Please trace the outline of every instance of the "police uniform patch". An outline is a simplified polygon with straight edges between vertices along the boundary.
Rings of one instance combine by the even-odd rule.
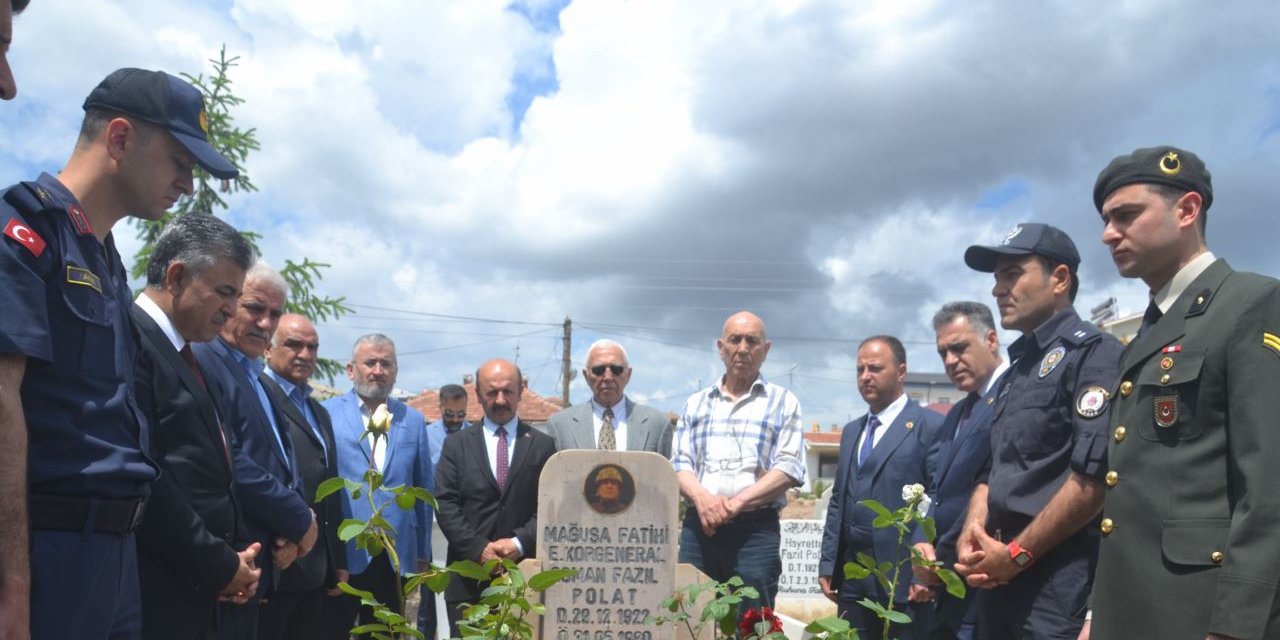
[[[88,235],[93,234],[93,230],[82,209],[77,205],[69,205],[67,210],[78,232],[83,235]]]
[[[1280,336],[1269,332],[1263,331],[1263,343],[1264,347],[1271,349],[1279,354],[1280,354]]]
[[[1079,395],[1076,405],[1076,410],[1079,415],[1085,418],[1094,418],[1101,414],[1106,408],[1109,397],[1109,393],[1103,388],[1099,386],[1091,386],[1086,389]]]
[[[100,278],[95,274],[87,269],[72,265],[67,265],[66,270],[66,280],[68,283],[86,286],[92,288],[102,294]]]
[[[1170,427],[1177,421],[1178,413],[1178,395],[1171,395],[1169,396],[1157,396],[1154,400],[1155,407],[1154,415],[1156,423],[1159,427],[1166,428]]]
[[[16,218],[12,218],[4,228],[4,235],[13,239],[28,249],[37,258],[42,254],[46,246],[45,242],[36,232]]]
[[[1039,378],[1043,378],[1053,371],[1062,360],[1065,353],[1065,347],[1059,346],[1049,351],[1042,360],[1039,372]]]

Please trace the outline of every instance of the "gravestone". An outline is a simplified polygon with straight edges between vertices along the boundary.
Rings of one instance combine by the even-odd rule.
[[[780,555],[782,563],[782,573],[779,580],[778,598],[825,598],[817,580],[821,555],[821,547],[824,525],[823,520],[784,520],[780,523],[781,529]]]
[[[679,532],[678,515],[679,491],[672,466],[666,458],[651,452],[620,452],[589,450],[568,450],[555,454],[543,468],[539,486],[537,553],[542,569],[575,568],[579,573],[551,587],[543,594],[546,612],[542,619],[541,638],[545,640],[672,640],[675,627],[645,625],[645,617],[662,613],[660,602],[674,593]]]

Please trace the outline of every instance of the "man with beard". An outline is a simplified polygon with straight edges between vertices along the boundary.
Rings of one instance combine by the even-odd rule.
[[[432,488],[433,467],[424,418],[420,412],[390,396],[395,384],[398,368],[394,342],[383,334],[370,334],[356,340],[346,371],[354,386],[353,391],[323,402],[333,421],[339,475],[365,485],[363,477],[372,467],[383,475],[383,487],[400,485]],[[402,575],[427,569],[431,556],[430,543],[431,509],[419,500],[409,511],[392,505],[381,513],[396,533],[396,547]],[[403,585],[385,552],[372,557],[352,540],[345,546],[349,583],[356,588],[372,592],[379,601],[398,611]],[[358,616],[361,624],[374,622],[371,609],[361,607],[359,599],[343,594],[326,612],[326,637],[344,638]],[[346,491],[342,492],[343,516],[368,522],[373,510],[365,496],[354,500]],[[372,418],[383,404],[390,415],[390,426],[385,435],[365,434]],[[374,493],[374,502],[383,505],[395,497],[383,488]]]
[[[469,398],[465,388],[456,384],[449,384],[439,388],[438,397],[441,419],[427,426],[427,433],[433,468],[437,467],[445,438],[464,428]],[[436,608],[437,595],[424,585],[420,589],[420,603],[418,617],[418,629],[430,640],[435,636],[438,624]],[[429,487],[434,493],[434,477],[431,477]],[[432,537],[428,531],[428,545]]]
[[[518,419],[517,411],[523,388],[523,378],[518,367],[507,360],[491,360],[476,371],[476,392],[485,413],[483,421],[446,439],[437,472],[436,495],[439,507],[439,524],[449,542],[448,561],[469,560],[483,564],[498,557],[516,561],[536,555],[537,501],[540,474],[545,463],[557,451],[551,438]],[[459,606],[478,601],[487,584],[456,576],[445,591],[451,637],[458,637]]]
[[[232,460],[213,400],[191,352],[191,343],[211,340],[234,311],[245,273],[254,260],[251,246],[236,229],[211,215],[187,214],[172,221],[156,241],[147,269],[147,285],[131,311],[139,335],[140,351],[136,365],[135,395],[151,426],[151,453],[163,469],[138,532],[139,566],[143,611],[142,638],[161,640],[207,640],[215,631],[218,598],[245,600],[255,591],[261,569],[254,566],[259,544],[244,545]]]
[[[275,584],[275,569],[286,569],[298,555],[306,555],[314,544],[318,533],[316,519],[301,491],[287,419],[271,403],[262,379],[263,363],[261,359],[283,313],[288,286],[278,272],[260,261],[250,268],[234,315],[226,322],[216,340],[195,345],[193,351],[218,401],[220,414],[231,442],[248,539],[263,545],[259,563],[266,568],[257,595],[244,605],[226,604],[220,614],[219,637],[225,640],[252,640],[256,637],[259,598],[268,596]]]
[[[274,408],[284,417],[293,445],[302,496],[311,500],[321,482],[338,475],[333,430],[329,414],[312,395],[309,380],[315,371],[319,346],[318,335],[312,323],[303,315],[285,314],[280,320],[271,345],[265,352],[268,366],[262,381]],[[276,591],[263,603],[259,619],[258,636],[261,640],[304,639],[314,638],[323,632],[322,614],[327,601],[327,591],[346,578],[346,552],[337,537],[337,528],[342,519],[341,495],[330,495],[315,507],[319,530],[315,549],[281,573]]]

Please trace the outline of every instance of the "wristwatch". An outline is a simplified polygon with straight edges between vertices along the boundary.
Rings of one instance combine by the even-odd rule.
[[[1024,568],[1030,565],[1034,562],[1034,558],[1031,552],[1021,547],[1015,539],[1008,544],[1008,548],[1011,558],[1020,568]]]

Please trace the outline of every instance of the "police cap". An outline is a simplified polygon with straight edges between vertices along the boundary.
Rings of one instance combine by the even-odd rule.
[[[1203,201],[1202,210],[1207,211],[1212,203],[1213,197],[1210,173],[1201,159],[1192,152],[1166,145],[1138,149],[1129,154],[1116,157],[1098,176],[1093,193],[1096,208],[1101,212],[1104,201],[1112,192],[1121,187],[1137,183],[1159,184],[1199,193]]]
[[[189,83],[160,71],[150,71],[133,68],[124,68],[111,73],[89,94],[84,103],[84,109],[99,108],[126,114],[165,128],[195,157],[200,166],[217,178],[227,180],[235,178],[239,173],[234,165],[209,145],[207,117],[202,93]]]
[[[991,273],[995,271],[997,258],[1002,255],[1011,256],[1019,256],[1037,254],[1067,265],[1072,273],[1076,272],[1080,259],[1078,252],[1073,242],[1066,233],[1050,225],[1038,223],[1022,223],[1017,225],[1007,233],[1000,244],[992,246],[972,245],[966,251],[964,257],[966,264],[974,270]]]

